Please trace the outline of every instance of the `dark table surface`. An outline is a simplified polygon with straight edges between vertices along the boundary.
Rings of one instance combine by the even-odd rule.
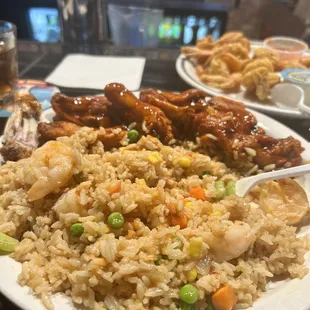
[[[89,46],[52,44],[43,44],[24,41],[18,42],[19,72],[19,77],[23,79],[35,79],[44,80],[48,75],[62,59],[67,53],[84,53],[97,55],[130,56],[139,56],[146,57],[146,63],[142,80],[141,89],[150,87],[175,91],[182,91],[190,88],[178,75],[175,68],[175,61],[179,54],[178,49],[144,49],[122,48],[116,48],[108,44],[106,45]],[[297,132],[310,142],[310,120],[303,120],[279,117],[273,117],[283,123]],[[62,92],[73,96],[78,95],[99,93],[100,91],[77,89],[60,88]],[[0,292],[0,310],[21,310],[10,302]],[[7,119],[0,118],[0,132],[2,132]]]

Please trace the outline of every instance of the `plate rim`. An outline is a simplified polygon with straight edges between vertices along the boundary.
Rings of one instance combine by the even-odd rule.
[[[24,310],[45,310],[45,307],[40,299],[31,293],[31,289],[27,286],[23,287],[18,284],[17,277],[21,273],[17,271],[15,279],[11,279],[14,283],[14,287],[20,290],[20,295],[13,292],[8,289],[5,281],[0,281],[0,292],[13,303]],[[272,127],[278,127],[280,132],[284,131],[284,135],[289,134],[300,140],[305,150],[306,159],[310,157],[310,142],[309,142],[294,130],[269,116],[257,111],[246,108],[257,118],[258,122],[264,125],[264,122],[272,123]],[[58,300],[60,304],[55,303],[55,310],[59,306],[67,310],[75,310],[77,309],[72,303],[70,299],[62,294],[57,293],[52,295],[52,301],[57,302]],[[3,263],[14,266],[14,270],[20,270],[22,264],[7,256],[0,256],[0,272],[2,267]],[[258,306],[259,302],[264,296],[257,299],[253,306],[246,310],[264,310],[265,305]],[[42,121],[47,121],[48,119],[43,115],[49,113],[52,108],[49,108],[42,112]],[[300,305],[300,307],[305,307],[310,308],[310,298],[306,304]],[[289,279],[284,283],[295,283],[294,279]],[[278,290],[282,291],[288,287],[280,286]],[[267,295],[268,300],[273,296]],[[310,255],[310,251],[309,251],[304,255]],[[275,308],[275,310],[282,310],[282,308]],[[299,308],[303,310],[307,308]],[[299,280],[303,282],[303,279]],[[310,278],[307,283],[310,282]]]

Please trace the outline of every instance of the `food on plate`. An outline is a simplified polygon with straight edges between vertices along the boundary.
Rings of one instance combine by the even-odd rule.
[[[303,149],[299,141],[293,138],[277,139],[268,136],[258,124],[254,115],[246,110],[243,104],[223,97],[208,98],[205,92],[192,89],[179,94],[151,89],[141,91],[139,100],[121,84],[111,83],[105,87],[105,97],[69,97],[56,93],[51,102],[56,113],[55,122],[38,124],[41,147],[31,152],[30,156],[14,162],[8,162],[0,168],[0,249],[22,264],[19,284],[30,287],[49,310],[54,309],[50,296],[59,292],[68,295],[78,307],[101,310],[112,309],[206,309],[224,310],[249,307],[265,290],[270,277],[281,276],[288,278],[302,278],[309,271],[304,265],[304,255],[310,248],[309,236],[297,237],[296,230],[308,213],[309,202],[306,194],[299,184],[290,179],[269,182],[255,187],[244,199],[235,196],[235,183],[242,175],[303,164],[301,154]],[[235,56],[220,56],[230,71],[239,68]],[[223,38],[221,45],[227,40],[234,42],[241,36],[237,33]],[[251,72],[258,68],[250,62],[242,68]]]
[[[280,71],[281,71],[292,68],[301,68],[306,69],[307,67],[301,63],[301,60],[282,60],[278,63],[278,67]]]
[[[164,91],[160,91],[164,99],[168,100],[168,101],[177,106],[184,106],[199,102],[200,100],[205,101],[205,98],[209,96],[208,95],[207,93],[201,90],[195,89],[190,89],[186,91],[184,91],[181,93],[176,93]],[[141,97],[141,100],[144,101],[143,97]],[[146,94],[145,91],[144,94]]]
[[[131,123],[135,122],[140,124],[146,134],[158,135],[162,141],[168,143],[173,137],[171,122],[164,113],[163,111],[158,108],[140,100],[135,97],[133,93],[126,89],[124,85],[116,83],[110,83],[104,88],[104,92],[107,98],[113,103],[112,106],[123,119],[127,122]]]
[[[196,90],[189,90],[179,94],[151,89],[141,91],[139,100],[122,85],[113,83],[106,87],[111,105],[104,113],[111,113],[108,109],[114,109],[116,114],[124,124],[99,130],[98,138],[102,143],[105,150],[135,142],[142,135],[151,134],[158,137],[164,144],[179,143],[185,140],[199,141],[200,147],[207,149],[212,156],[220,156],[229,166],[236,165],[244,165],[244,161],[249,162],[250,166],[248,170],[253,172],[266,167],[278,168],[296,166],[302,163],[301,154],[303,150],[299,141],[291,137],[284,139],[275,139],[267,135],[263,129],[257,126],[257,122],[254,116],[246,110],[243,104],[223,97],[206,98],[206,93]],[[57,121],[50,123],[39,123],[40,140],[45,142],[64,136],[72,136],[80,127],[67,121]],[[114,119],[109,119],[109,123],[114,125],[118,122]],[[100,118],[100,112],[95,116]],[[126,129],[125,125],[131,127]]]
[[[255,172],[266,167],[279,168],[296,166],[302,163],[301,154],[303,150],[299,141],[291,137],[284,139],[275,139],[267,135],[263,129],[257,126],[257,121],[253,115],[245,109],[244,104],[222,97],[206,98],[206,92],[195,90],[189,90],[179,94],[151,89],[141,91],[139,100],[122,85],[113,83],[106,86],[106,93],[111,105],[104,111],[104,115],[112,115],[111,108],[117,117],[106,120],[113,126],[99,130],[98,139],[103,145],[105,150],[136,142],[140,136],[150,134],[156,136],[165,144],[180,144],[184,141],[198,141],[200,147],[213,156],[218,156],[230,166],[244,166],[244,162],[248,163],[248,171]],[[59,137],[72,135],[81,128],[67,120],[39,124],[40,141],[44,142],[57,139]],[[101,118],[100,111],[94,117]],[[57,119],[65,114],[57,115]],[[79,118],[84,116],[80,113]]]
[[[240,91],[240,87],[244,87],[247,92],[263,102],[267,102],[270,97],[272,87],[281,82],[281,76],[278,72],[289,68],[305,68],[310,67],[309,55],[294,59],[281,59],[278,52],[272,49],[265,47],[255,48],[251,53],[250,42],[241,32],[230,32],[225,34],[217,40],[213,41],[211,37],[207,37],[197,41],[196,47],[190,47],[186,46],[181,48],[181,52],[189,59],[193,61],[196,69],[196,73],[201,81],[206,84],[225,91],[236,92]]]
[[[16,161],[23,158],[29,157],[38,145],[37,128],[41,115],[41,104],[31,95],[23,95],[18,98],[13,112],[6,125],[3,136],[3,145],[0,149],[0,152],[5,161]]]
[[[111,104],[105,96],[101,96],[69,97],[61,93],[57,93],[52,97],[51,102],[52,107],[60,118],[71,122],[81,126],[108,127],[110,126],[110,117],[112,117],[108,115],[108,108]]]
[[[41,144],[43,144],[48,141],[52,140],[56,140],[59,137],[66,136],[70,136],[83,127],[68,121],[55,121],[51,123],[41,122],[40,122],[38,126],[38,131]]]
[[[309,207],[309,203],[298,184],[290,180],[285,180],[255,187],[245,198],[237,198],[234,192],[234,184],[240,177],[239,171],[228,167],[223,163],[197,151],[200,147],[172,146],[164,145],[156,137],[131,135],[137,142],[107,151],[102,148],[100,136],[105,134],[105,128],[98,129],[83,127],[68,137],[60,137],[43,145],[28,158],[15,162],[9,162],[0,168],[0,230],[10,245],[11,257],[23,265],[18,280],[19,284],[30,287],[35,295],[41,298],[47,309],[57,309],[50,298],[51,294],[62,293],[71,298],[78,308],[103,310],[110,309],[209,309],[222,310],[249,307],[264,292],[269,281],[276,276],[288,278],[303,278],[309,271],[304,265],[304,255],[310,248],[309,236],[297,237],[295,224],[299,224]],[[231,102],[221,98],[213,98],[208,109],[219,109],[210,113],[216,123],[220,114],[233,117],[241,133],[256,125],[255,118],[245,110],[242,104],[237,105],[231,115],[227,110]],[[194,93],[176,95],[162,92],[157,95],[178,103],[178,108],[188,108],[192,104],[186,99]],[[244,124],[238,122],[238,117],[246,116],[253,121]],[[120,100],[110,88],[109,101]],[[150,98],[154,90],[150,90],[140,96]],[[133,101],[132,94],[127,94],[125,100]],[[203,97],[203,92],[194,98]],[[146,107],[154,107],[150,102]],[[0,250],[2,244],[0,233]]]
[[[194,139],[199,138],[201,145],[209,148],[210,153],[215,149],[215,153],[223,155],[228,163],[250,160],[261,168],[271,165],[275,167],[288,167],[300,165],[302,161],[301,156],[303,149],[299,141],[291,137],[284,139],[275,139],[267,135],[263,129],[257,126],[257,121],[253,114],[247,111],[242,103],[223,97],[214,97],[207,101],[206,108],[201,109],[197,106],[191,104],[186,107],[176,107],[168,101],[162,93],[151,90],[141,91],[140,97],[145,101],[160,108],[171,120],[176,129],[183,135],[186,134],[188,138]]]
[[[242,83],[249,92],[253,93],[261,100],[267,99],[270,94],[271,88],[276,84],[280,82],[281,78],[280,76],[276,74],[272,71],[268,71],[267,67],[259,66],[255,68],[246,71],[243,76]],[[248,68],[246,66],[245,70]]]
[[[261,47],[262,48],[257,48],[254,50],[253,59],[257,59],[266,58],[270,60],[273,65],[274,69],[277,69],[277,66],[280,60],[279,54],[267,48]]]
[[[236,73],[237,74],[232,74],[228,77],[226,77],[219,75],[202,74],[200,78],[202,81],[207,83],[212,86],[220,89],[227,90],[236,89],[240,87],[240,82],[241,84],[242,77],[240,74]]]
[[[38,127],[38,130],[42,144],[46,142],[51,140],[55,140],[60,137],[73,135],[77,131],[82,128],[82,127],[70,122],[66,121],[56,121],[51,123],[41,122]],[[105,149],[108,150],[114,147],[117,147],[121,145],[123,140],[127,137],[127,130],[125,126],[117,126],[113,127],[110,127],[100,131],[100,133],[98,136],[98,140],[101,141]]]
[[[307,68],[309,68],[310,66],[310,56],[305,56],[301,57],[299,62],[304,66]]]
[[[18,240],[9,236],[5,234],[0,232],[0,255],[7,254],[14,252],[19,242]]]
[[[24,168],[24,181],[26,185],[31,186],[27,192],[28,196],[28,201],[34,201],[42,198],[52,192],[57,191],[68,182],[75,172],[79,169],[80,159],[79,154],[66,145],[58,141],[49,141],[43,146],[34,151]]]

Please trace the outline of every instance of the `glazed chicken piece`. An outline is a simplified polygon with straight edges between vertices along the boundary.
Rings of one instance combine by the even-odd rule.
[[[9,119],[4,130],[3,141],[3,146],[0,150],[1,155],[5,161],[17,161],[21,159],[29,157],[38,145],[37,128],[41,115],[42,110],[39,102],[31,95],[23,95],[17,99],[15,110]]]
[[[39,123],[38,127],[39,139],[41,145],[48,141],[52,140],[56,140],[58,137],[69,136],[73,135],[73,134],[81,128],[81,126],[75,124],[67,121],[54,121],[56,122],[49,123],[43,122]]]
[[[170,92],[151,89],[146,89],[148,90],[142,90],[140,93],[140,99],[145,102],[149,103],[153,96],[154,97],[158,99],[163,101],[168,102],[176,106],[181,107],[189,106],[193,107],[199,104],[199,102],[205,102],[206,97],[209,97],[207,93],[203,91],[195,89],[190,89],[181,93],[176,93]]]
[[[207,104],[205,98],[208,96],[205,92],[193,89],[184,92],[179,94],[175,94],[171,92],[164,92],[158,91],[151,89],[140,91],[140,99],[145,102],[149,104],[157,107],[163,111],[166,115],[171,120],[175,130],[174,131],[175,135],[180,139],[187,138],[194,139],[192,126],[195,115],[206,108]]]
[[[146,134],[150,134],[154,136],[159,136],[160,140],[167,144],[173,137],[171,122],[161,109],[144,102],[135,97],[133,93],[127,90],[124,85],[116,83],[112,83],[105,86],[104,92],[109,101],[113,103],[112,108],[126,123],[127,125],[133,122],[138,123]]]
[[[207,111],[197,114],[194,121],[194,127],[201,141],[202,145],[218,148],[222,150],[230,161],[242,161],[246,159],[250,156],[257,165],[262,168],[268,165],[274,164],[278,168],[284,167],[286,168],[302,164],[301,154],[304,150],[300,142],[292,137],[281,139],[276,139],[267,135],[263,129],[257,126],[257,121],[253,114],[247,111],[242,103],[223,97],[214,97],[208,103],[208,107]]]
[[[57,115],[62,119],[76,124],[81,126],[100,127],[111,127],[111,121],[112,117],[109,112],[109,108],[111,104],[104,95],[96,96],[74,97],[65,96],[65,94],[57,93],[52,97],[51,102],[52,106]]]
[[[41,144],[51,140],[55,140],[60,137],[66,136],[70,136],[72,135],[81,128],[81,126],[65,121],[58,121],[50,123],[40,123],[38,127],[38,131],[40,135],[40,140]],[[106,151],[115,147],[119,147],[123,138],[127,135],[127,129],[123,126],[117,126],[113,127],[105,128],[105,133],[101,132],[98,136],[98,140],[102,142]]]

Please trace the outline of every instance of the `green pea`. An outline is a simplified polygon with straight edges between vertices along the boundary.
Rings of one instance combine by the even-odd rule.
[[[71,235],[78,237],[80,237],[84,232],[84,228],[82,223],[76,223],[72,225],[71,224],[70,231]]]
[[[200,179],[204,179],[202,178],[206,175],[210,175],[211,174],[210,171],[206,170],[202,172],[200,176]]]
[[[216,199],[218,200],[222,199],[225,195],[226,194],[226,190],[225,183],[222,181],[215,181],[215,185]]]
[[[134,130],[130,130],[127,135],[128,137],[129,142],[132,143],[136,142],[138,139],[139,135],[138,131]]]
[[[235,182],[233,181],[229,181],[226,185],[226,195],[229,196],[234,195],[235,193]]]
[[[193,304],[189,304],[182,301],[180,303],[180,310],[193,310],[195,309],[195,305]]]
[[[0,251],[2,251],[6,253],[7,254],[15,251],[15,249],[19,242],[18,240],[9,236],[5,234],[0,232]]]
[[[112,212],[108,217],[108,225],[113,229],[118,229],[122,228],[125,222],[125,220],[122,214],[118,212]]]
[[[193,304],[197,301],[198,297],[198,291],[196,287],[190,284],[186,284],[180,289],[179,296],[180,300],[188,304]]]

